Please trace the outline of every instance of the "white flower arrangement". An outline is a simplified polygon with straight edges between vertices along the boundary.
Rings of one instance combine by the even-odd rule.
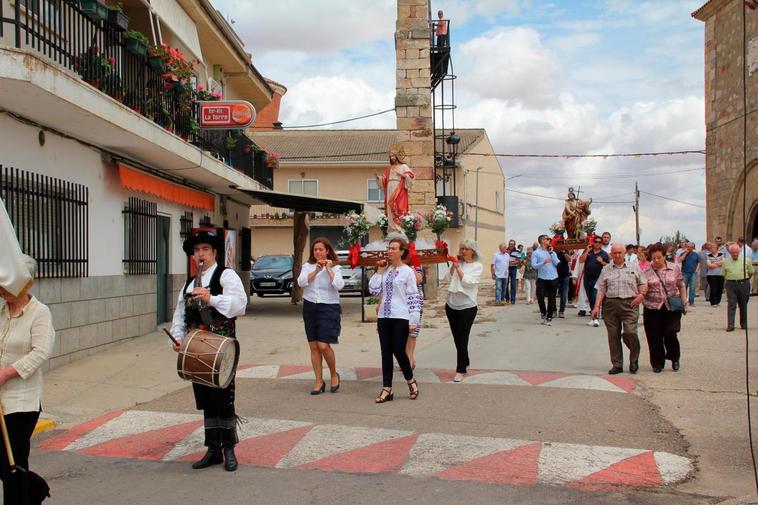
[[[453,213],[447,209],[445,205],[439,203],[433,210],[433,211],[426,216],[426,222],[429,227],[438,237],[448,228],[452,218]]]
[[[350,211],[345,217],[345,221],[344,232],[349,245],[361,242],[362,238],[368,234],[370,226],[364,214],[359,214],[354,211]]]

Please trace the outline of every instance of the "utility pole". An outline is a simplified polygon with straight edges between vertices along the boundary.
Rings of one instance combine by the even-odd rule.
[[[474,240],[478,242],[478,225],[479,203],[479,172],[484,167],[480,166],[476,169],[476,186],[475,193],[476,191],[475,202],[476,205],[475,210],[475,235]]]
[[[632,207],[635,213],[636,229],[636,245],[639,246],[640,244],[640,238],[639,215],[639,199],[640,193],[638,188],[638,184],[639,183],[635,182],[635,205]]]

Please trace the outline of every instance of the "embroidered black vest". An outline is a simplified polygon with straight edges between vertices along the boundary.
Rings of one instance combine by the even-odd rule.
[[[215,308],[209,306],[202,310],[209,312],[211,323],[209,326],[204,325],[201,311],[195,308],[190,308],[186,303],[187,299],[192,297],[186,291],[188,286],[194,282],[195,277],[190,277],[184,285],[183,291],[185,299],[185,324],[188,332],[198,329],[202,329],[216,334],[232,338],[235,338],[236,328],[236,317],[228,318],[219,313]],[[212,296],[220,295],[224,292],[220,281],[221,275],[226,268],[218,264],[212,276],[209,284],[207,287],[210,291]]]

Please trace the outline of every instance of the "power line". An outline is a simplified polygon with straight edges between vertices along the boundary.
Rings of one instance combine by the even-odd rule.
[[[641,190],[640,189],[640,193],[666,200],[672,201],[683,204],[695,207],[702,208],[706,208],[705,206],[692,203],[672,198],[659,195]]]
[[[283,129],[288,129],[309,128],[325,126],[340,124],[385,114],[389,112],[393,112],[396,110],[393,108],[365,115],[341,120],[318,124],[307,125],[287,126],[282,126]],[[264,128],[270,129],[268,126]],[[264,127],[256,127],[258,128],[262,128]],[[256,128],[254,125],[253,128]]]
[[[687,169],[664,172],[664,171],[653,173],[625,173],[603,176],[585,176],[579,175],[568,177],[570,176],[558,176],[560,177],[548,176],[553,180],[607,180],[633,178],[653,176],[659,176],[686,173],[705,170],[703,168],[697,168],[693,169]],[[524,179],[544,179],[545,176],[530,176],[526,175]]]
[[[637,153],[607,154],[579,155],[581,154],[507,154],[485,153],[459,153],[458,156],[474,156],[497,157],[526,158],[563,158],[567,159],[578,158],[608,158],[631,157],[637,158],[653,156],[674,155],[701,154],[705,155],[705,150],[688,150],[684,151],[657,152]],[[338,157],[342,157],[378,155],[387,155],[387,151],[376,151],[372,152],[365,152],[341,154],[294,156],[282,156],[281,160],[316,159],[326,157],[333,158]],[[388,109],[388,110],[361,117],[316,125],[310,125],[291,127],[287,127],[288,129],[297,128],[305,128],[323,126],[345,122],[385,113],[395,109]]]
[[[563,158],[567,159],[578,158],[617,158],[632,157],[637,158],[653,156],[698,154],[705,155],[706,150],[686,150],[682,151],[646,152],[633,153],[603,154],[516,154],[508,153],[504,154],[494,153],[464,153],[467,155],[474,156],[524,158]]]

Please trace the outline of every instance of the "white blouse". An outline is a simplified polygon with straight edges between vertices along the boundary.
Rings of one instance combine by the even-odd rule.
[[[447,305],[456,310],[461,310],[477,306],[477,301],[478,289],[483,269],[482,263],[476,261],[468,263],[461,260],[460,267],[464,275],[462,279],[455,270],[451,275],[448,271],[448,275],[451,276],[448,288],[448,292]]]
[[[409,320],[409,324],[418,325],[420,318],[420,303],[415,271],[407,265],[402,265],[396,268],[390,266],[382,273],[376,272],[371,278],[369,284],[369,292],[374,296],[381,295],[381,300],[377,316],[379,318],[393,318]]]
[[[17,317],[11,318],[7,304],[0,301],[0,346],[1,350],[0,367],[12,366],[20,376],[11,379],[0,388],[0,398],[5,414],[20,412],[37,412],[41,406],[43,385],[42,366],[49,358],[52,353],[55,337],[50,309],[32,296],[28,303]]]
[[[317,269],[317,264],[305,263],[302,268],[297,280],[299,286],[303,288],[303,298],[313,303],[336,304],[340,304],[339,292],[344,286],[344,279],[343,279],[340,265],[334,265],[331,270],[334,276],[333,280],[330,278],[329,273],[325,267],[318,273],[309,284],[308,276]]]
[[[221,274],[220,281],[223,291],[221,295],[211,295],[210,300],[210,306],[214,308],[225,317],[230,318],[244,315],[248,301],[242,282],[234,270],[227,268]],[[180,291],[172,321],[171,332],[176,339],[181,341],[187,333],[185,322],[185,306],[184,293],[191,293],[194,288],[194,281],[187,286],[185,292]],[[202,274],[201,282],[202,286],[207,288],[218,265],[214,264]]]

